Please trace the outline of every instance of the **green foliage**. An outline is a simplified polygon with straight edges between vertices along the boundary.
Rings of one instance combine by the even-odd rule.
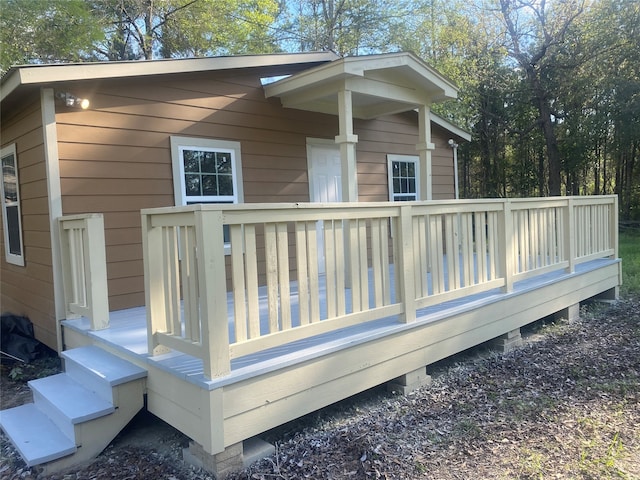
[[[631,297],[638,297],[640,294],[640,229],[628,229],[621,232],[619,236],[619,255],[622,260],[622,264],[623,284],[621,288],[621,295],[626,298]]]
[[[61,360],[57,357],[44,357],[36,360],[30,363],[16,363],[6,367],[3,364],[2,367],[8,369],[8,377],[15,381],[25,382],[39,378],[42,378],[59,373],[61,370]]]
[[[79,61],[95,42],[104,37],[104,32],[96,22],[89,4],[82,0],[70,0],[53,2],[46,0],[2,0],[0,7],[0,69],[3,74],[10,66],[19,64]]]

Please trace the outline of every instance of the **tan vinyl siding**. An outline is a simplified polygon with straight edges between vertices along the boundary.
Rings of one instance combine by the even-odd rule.
[[[306,138],[333,139],[338,132],[338,117],[282,108],[278,99],[266,99],[259,81],[260,73],[247,71],[178,76],[156,81],[106,81],[99,85],[75,86],[72,93],[90,98],[91,109],[83,111],[58,106],[56,115],[64,214],[103,212],[105,217],[110,309],[119,309],[144,304],[141,256],[140,208],[174,205],[170,136],[200,137],[241,142],[244,201],[248,203],[263,202],[309,202]],[[388,200],[386,157],[387,153],[416,154],[417,117],[414,112],[371,121],[355,121],[354,129],[360,140],[358,147],[358,168],[361,201]]]
[[[50,228],[50,219],[48,210],[46,172],[43,140],[42,117],[39,98],[35,96],[26,100],[19,110],[3,112],[2,125],[2,147],[15,143],[20,185],[20,191],[25,267],[9,264],[5,261],[4,246],[4,232],[0,232],[0,302],[2,311],[28,317],[33,322],[38,339],[52,348],[56,348],[56,334]],[[4,227],[0,221],[0,230]]]

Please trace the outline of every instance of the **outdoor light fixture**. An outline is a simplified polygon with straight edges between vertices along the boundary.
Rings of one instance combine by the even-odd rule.
[[[448,139],[448,145],[453,149],[454,171],[454,190],[455,200],[459,199],[459,190],[458,167],[458,159],[457,150],[459,146],[453,139]]]
[[[67,107],[71,107],[78,108],[85,110],[90,106],[90,101],[86,98],[81,98],[77,96],[67,92],[57,92],[55,97],[64,102]]]

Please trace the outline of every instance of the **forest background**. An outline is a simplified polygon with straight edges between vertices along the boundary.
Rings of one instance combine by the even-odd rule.
[[[466,198],[593,194],[619,194],[621,219],[640,221],[640,0],[627,0],[0,0],[0,68],[2,75],[13,65],[34,63],[112,61],[223,55],[332,50],[343,56],[411,50],[460,86],[459,100],[434,105],[434,111],[473,134],[471,142],[458,148],[461,196]]]

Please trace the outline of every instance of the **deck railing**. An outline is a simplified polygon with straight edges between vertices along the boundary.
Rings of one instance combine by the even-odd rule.
[[[414,322],[421,308],[494,289],[510,292],[517,281],[556,270],[572,271],[578,263],[600,257],[617,256],[617,205],[615,196],[475,200],[395,203],[198,205],[183,207],[143,210],[143,239],[150,352],[157,353],[173,348],[203,359],[205,375],[211,378],[228,374],[231,359],[322,333],[386,317],[397,317],[399,322]],[[227,290],[233,299],[227,302]]]
[[[61,259],[65,298],[66,318],[73,318],[81,316],[87,317],[90,321],[92,330],[98,330],[108,328],[109,324],[109,316],[104,227],[102,214],[81,214],[83,215],[66,216],[58,218],[61,249]]]

